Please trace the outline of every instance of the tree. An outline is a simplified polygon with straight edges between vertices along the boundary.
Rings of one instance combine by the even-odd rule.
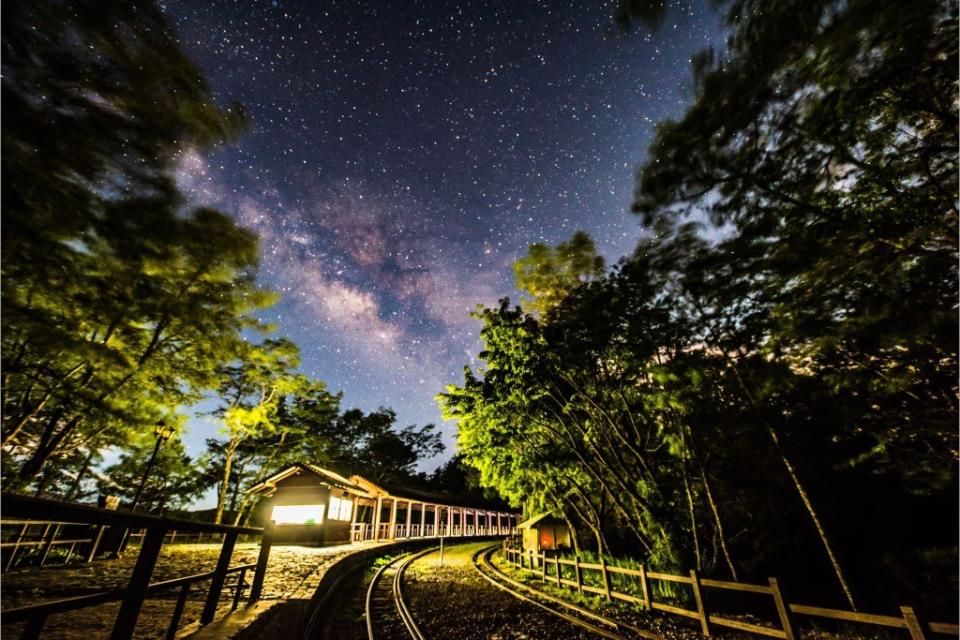
[[[442,452],[444,447],[434,425],[430,424],[421,426],[409,425],[398,429],[394,425],[397,416],[392,409],[382,408],[367,414],[357,409],[347,410],[336,420],[336,428],[348,436],[348,440],[352,445],[345,462],[351,473],[362,475],[374,481],[384,481],[403,482],[413,478],[416,463],[423,459],[435,456]]]
[[[833,434],[834,448],[848,455],[848,462],[882,476],[895,473],[913,491],[931,494],[951,491],[956,482],[957,364],[956,296],[957,280],[957,3],[926,1],[903,6],[869,0],[759,3],[747,0],[723,3],[731,32],[726,53],[703,52],[696,60],[697,98],[682,120],[663,124],[640,173],[634,207],[651,230],[666,237],[688,218],[704,216],[730,237],[708,251],[708,260],[740,289],[714,284],[702,298],[702,310],[712,327],[711,344],[726,345],[746,398],[758,416],[777,403],[775,388],[742,371],[743,357],[767,357],[827,383],[830,392],[817,397],[849,420]],[[848,579],[778,425],[785,415],[766,418],[767,431],[810,517],[851,607],[855,602]],[[750,341],[740,341],[741,312],[750,315],[755,332]]]
[[[240,446],[254,439],[273,434],[282,429],[278,411],[285,395],[296,393],[307,385],[306,378],[293,372],[299,363],[299,351],[294,344],[284,339],[270,339],[256,345],[247,345],[237,360],[222,366],[220,370],[219,406],[210,413],[223,421],[223,433],[227,438],[220,452],[222,456],[222,475],[219,482],[215,522],[221,523],[229,494],[235,456]]]
[[[255,495],[248,493],[249,489],[282,468],[304,461],[323,466],[336,463],[344,446],[343,435],[335,428],[341,394],[331,394],[324,383],[306,379],[279,401],[276,410],[275,430],[263,430],[244,439],[233,451],[230,477],[231,495],[225,510],[233,514],[235,525],[248,521],[253,512]],[[221,479],[227,443],[210,439],[207,447],[214,455],[214,469],[219,471]]]
[[[531,244],[527,255],[513,264],[517,288],[530,294],[531,298],[523,302],[532,310],[542,315],[557,305],[567,293],[582,283],[602,275],[604,271],[604,259],[596,253],[595,245],[591,237],[583,231],[577,231],[569,241],[562,242],[555,248],[541,243]]]
[[[191,404],[215,383],[216,365],[234,356],[242,330],[259,326],[251,314],[272,300],[255,286],[257,250],[255,237],[215,210],[185,210],[171,173],[178,156],[191,147],[204,148],[233,134],[243,122],[238,109],[216,109],[196,68],[187,60],[162,12],[149,2],[93,2],[88,1],[23,3],[7,12],[3,27],[3,194],[2,301],[2,440],[8,464],[3,465],[5,486],[20,489],[40,481],[52,461],[85,463],[74,452],[131,444],[172,406]]]
[[[161,515],[170,510],[185,509],[209,487],[200,469],[206,461],[194,462],[185,452],[181,440],[175,436],[163,444],[159,450],[154,464],[137,505],[138,511]],[[118,496],[127,503],[131,503],[147,469],[148,462],[156,443],[148,439],[139,446],[122,455],[117,463],[106,468],[100,476],[99,493]]]

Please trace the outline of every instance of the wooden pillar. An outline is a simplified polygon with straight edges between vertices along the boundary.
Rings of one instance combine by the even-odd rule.
[[[132,638],[143,602],[146,598],[148,586],[167,531],[160,528],[152,528],[147,530],[142,540],[136,562],[120,606],[111,634],[111,640],[125,640]]]
[[[912,607],[906,606],[901,606],[900,608],[903,616],[906,627],[911,637],[911,640],[925,640],[925,635],[923,629],[926,625],[922,623],[917,613]]]
[[[201,627],[213,622],[216,611],[237,537],[237,532],[229,532],[224,536],[220,553],[209,588],[200,620]]]
[[[412,510],[413,502],[408,500],[407,502],[406,517],[406,523],[405,521],[406,529],[404,537],[409,538],[411,537]]]
[[[397,499],[393,497],[391,503],[389,529],[388,534],[388,538],[391,539],[395,538],[396,530],[397,504]]]
[[[425,537],[425,525],[426,521],[425,517],[426,509],[426,503],[421,503],[421,508],[420,531],[420,537]]]
[[[264,527],[262,538],[249,598],[249,602],[255,602],[260,599],[261,594],[273,539],[274,531],[274,525],[273,521],[268,521]]]
[[[354,535],[355,527],[357,520],[357,515],[359,504],[359,498],[351,495],[351,505],[352,513],[351,511],[350,532],[350,542],[354,542]]]
[[[779,584],[776,578],[768,578],[769,583],[783,631],[786,640],[795,640],[796,636],[794,631],[792,618],[789,606],[785,601]]]
[[[382,509],[382,496],[378,496],[376,500],[375,510],[373,518],[373,530],[372,537],[374,540],[378,540],[380,535],[381,513]]]
[[[701,624],[702,634],[708,637],[711,635],[711,631],[709,619],[709,615],[706,609],[699,577],[695,570],[691,570],[690,573],[691,584]]]

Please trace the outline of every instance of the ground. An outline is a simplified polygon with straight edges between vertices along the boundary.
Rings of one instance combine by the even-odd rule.
[[[14,607],[100,591],[126,585],[136,558],[136,549],[132,548],[122,558],[115,560],[98,560],[89,564],[16,569],[4,574],[2,583],[2,610]],[[348,545],[326,547],[278,546],[272,548],[264,586],[263,599],[310,597],[325,567],[354,548]],[[45,627],[44,638],[70,640],[87,640],[103,637],[112,624],[119,605],[111,604],[50,617]],[[153,582],[209,571],[214,568],[220,551],[220,544],[170,544],[164,546],[153,576]],[[136,638],[164,638],[179,591],[174,590],[146,601],[138,622]],[[209,582],[202,582],[193,590],[182,619],[181,630],[186,631],[199,618]],[[237,544],[231,562],[231,566],[256,562],[259,543]],[[234,578],[221,595],[218,616],[227,612],[232,600]],[[0,629],[3,636],[18,637],[18,625],[3,625]],[[252,573],[247,573],[246,584],[252,581]]]
[[[545,612],[498,589],[478,575],[472,564],[472,556],[479,550],[490,546],[489,542],[455,546],[444,550],[442,565],[439,552],[432,553],[414,562],[407,572],[406,592],[414,617],[428,638],[462,637],[467,630],[470,637],[494,640],[510,640],[550,638],[559,640],[595,638],[592,634]]]

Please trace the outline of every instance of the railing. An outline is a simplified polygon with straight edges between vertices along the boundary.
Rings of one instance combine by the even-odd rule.
[[[479,527],[475,525],[469,525],[465,526],[444,524],[437,525],[431,524],[411,524],[408,529],[407,524],[398,524],[380,523],[376,528],[377,536],[374,535],[375,528],[373,524],[363,523],[355,523],[351,525],[350,541],[359,542],[377,539],[405,539],[427,537],[489,536],[498,535],[510,535],[514,530],[508,526]]]
[[[180,592],[166,635],[169,640],[176,635],[190,591],[197,582],[210,581],[199,623],[205,625],[213,621],[228,575],[238,574],[232,601],[232,610],[238,607],[244,590],[246,573],[252,568],[254,575],[247,601],[251,603],[260,599],[272,540],[272,527],[264,529],[219,525],[108,510],[93,507],[9,494],[2,494],[3,516],[29,522],[47,522],[50,514],[57,514],[61,525],[88,525],[98,528],[98,537],[89,539],[94,554],[104,528],[143,529],[145,533],[127,587],[10,609],[2,612],[3,624],[26,622],[21,638],[25,640],[39,638],[49,616],[118,601],[120,606],[113,625],[111,640],[126,640],[132,637],[145,599],[161,591],[179,588]],[[165,538],[173,531],[190,534],[222,534],[221,550],[214,571],[158,582],[150,581]],[[243,533],[262,537],[257,563],[229,567],[230,560],[237,539]]]
[[[1,524],[5,527],[15,526],[18,532],[11,538],[0,542],[0,549],[8,552],[2,570],[6,571],[14,567],[17,561],[29,557],[38,556],[40,566],[45,566],[54,548],[69,545],[62,564],[69,564],[75,554],[86,562],[92,561],[94,556],[92,552],[81,555],[78,551],[78,544],[82,549],[85,544],[88,548],[95,548],[103,531],[102,527],[67,527],[73,535],[62,538],[58,538],[66,523],[46,520],[39,521],[4,519]],[[25,555],[19,552],[23,549],[36,552]],[[42,532],[34,533],[34,529],[42,529]],[[78,532],[77,529],[86,529]]]
[[[794,640],[796,637],[794,614],[909,630],[912,640],[925,640],[925,629],[933,633],[955,635],[960,634],[960,625],[921,621],[912,607],[902,606],[900,616],[880,615],[786,603],[776,578],[769,578],[767,585],[759,585],[702,578],[693,570],[686,576],[647,571],[642,564],[636,569],[608,565],[602,556],[599,563],[582,562],[578,554],[571,560],[532,551],[512,548],[505,540],[502,553],[507,562],[518,569],[538,573],[543,582],[551,581],[559,588],[572,588],[581,593],[590,593],[605,596],[607,600],[619,600],[642,605],[646,610],[656,610],[693,619],[699,621],[704,635],[711,636],[711,627],[715,625],[775,638]],[[707,612],[704,595],[705,588],[760,594],[771,597],[779,620],[779,627],[757,625]],[[650,580],[671,582],[690,586],[696,611],[653,600]],[[611,574],[635,577],[640,588],[641,597],[617,591],[612,587]],[[587,583],[583,576],[590,571],[599,573],[598,587]],[[573,579],[564,576],[563,567],[570,567],[569,573]]]

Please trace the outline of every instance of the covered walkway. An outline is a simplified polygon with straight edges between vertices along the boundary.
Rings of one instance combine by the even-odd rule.
[[[348,478],[330,470],[306,463],[299,463],[276,474],[250,490],[268,497],[273,505],[270,517],[280,529],[281,538],[293,541],[331,543],[398,540],[447,537],[504,536],[515,532],[520,514],[490,508],[481,501],[462,500],[419,490],[376,483],[356,474]]]
[[[388,540],[433,537],[456,537],[509,535],[513,533],[517,524],[518,514],[475,507],[461,506],[428,501],[411,496],[396,495],[402,490],[394,489],[390,490],[358,476],[352,476],[351,481],[367,490],[368,496],[355,498],[356,505],[351,523],[351,540],[355,542],[370,540]]]

